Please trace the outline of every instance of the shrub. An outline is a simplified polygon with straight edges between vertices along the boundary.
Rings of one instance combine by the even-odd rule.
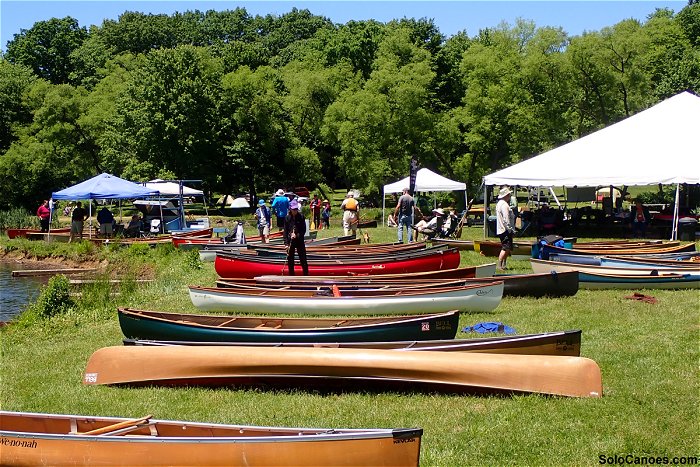
[[[202,261],[200,259],[199,254],[199,250],[193,249],[186,252],[184,262],[186,267],[190,270],[198,270],[202,269],[203,265]]]
[[[44,318],[67,312],[74,304],[70,296],[70,285],[69,280],[65,275],[59,274],[50,278],[47,285],[43,287],[38,299],[34,304],[29,307],[30,314]]]

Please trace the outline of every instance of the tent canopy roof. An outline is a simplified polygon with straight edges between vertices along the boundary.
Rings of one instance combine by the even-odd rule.
[[[179,196],[180,192],[180,184],[170,181],[165,181],[161,179],[154,179],[144,184],[146,188],[158,191],[161,196]],[[203,191],[199,190],[183,185],[183,196],[203,196]]]
[[[94,177],[79,183],[71,187],[52,193],[52,199],[59,200],[94,199],[115,199],[134,198],[157,195],[158,191],[143,186],[106,173],[103,173]]]
[[[683,92],[639,113],[584,137],[484,177],[484,185],[559,186],[651,185],[655,184],[700,183],[700,147],[697,136],[700,119],[700,98],[689,92]]]
[[[462,182],[457,182],[437,174],[426,168],[421,168],[417,173],[416,178],[415,191],[419,192],[442,191],[461,191],[466,190],[466,184]],[[409,187],[410,177],[406,178],[384,186],[384,193],[401,193],[405,187]]]

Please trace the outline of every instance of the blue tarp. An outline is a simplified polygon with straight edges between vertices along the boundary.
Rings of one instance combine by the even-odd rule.
[[[143,186],[106,173],[103,173],[73,186],[53,193],[51,197],[55,200],[103,199],[113,199],[136,198],[148,196],[158,195],[158,191]]]

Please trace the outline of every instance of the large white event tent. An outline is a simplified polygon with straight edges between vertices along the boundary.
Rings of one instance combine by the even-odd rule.
[[[465,207],[467,204],[466,183],[454,181],[435,173],[425,167],[417,171],[416,175],[415,192],[455,191],[464,191],[465,199]],[[387,193],[401,193],[405,187],[409,187],[410,181],[410,176],[403,179],[387,185],[386,184],[383,188],[382,225],[385,221],[384,216],[386,196]]]
[[[700,184],[700,145],[697,140],[700,118],[700,97],[688,92],[683,92],[619,122],[552,150],[484,177],[485,191],[491,185],[510,185],[550,187],[557,186],[568,187],[673,184],[677,185],[672,239],[676,239],[678,219],[679,191],[680,184]]]
[[[155,179],[144,183],[145,187],[159,192],[161,196],[173,196],[173,197],[182,195],[187,197],[196,196],[203,196],[204,194],[202,190],[198,190],[173,181],[167,181],[160,179]]]

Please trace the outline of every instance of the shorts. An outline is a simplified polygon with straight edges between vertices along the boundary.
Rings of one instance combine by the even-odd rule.
[[[113,225],[110,223],[106,224],[100,224],[100,234],[112,234],[113,232]]]
[[[280,228],[284,228],[285,218],[286,217],[282,217],[276,216],[277,218],[277,227]]]
[[[83,229],[84,222],[82,221],[72,221],[71,224],[71,233],[74,234],[78,234],[82,233]]]
[[[263,226],[258,226],[258,230],[260,235],[263,236],[268,236],[269,234],[269,227],[267,224]]]
[[[501,249],[504,251],[512,251],[513,249],[513,236],[511,232],[507,231],[498,235],[498,236],[501,241]]]

